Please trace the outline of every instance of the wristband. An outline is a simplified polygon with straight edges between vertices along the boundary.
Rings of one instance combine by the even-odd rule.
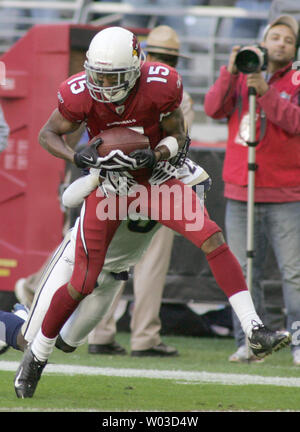
[[[169,159],[173,158],[178,153],[179,147],[178,143],[176,138],[172,136],[168,136],[160,141],[154,150],[159,148],[160,147],[164,146],[168,148],[170,155],[168,158]]]

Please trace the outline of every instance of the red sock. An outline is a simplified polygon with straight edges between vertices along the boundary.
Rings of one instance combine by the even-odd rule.
[[[67,289],[67,283],[60,288],[54,294],[47,312],[45,316],[41,327],[43,335],[49,338],[55,338],[59,333],[64,324],[76,308],[79,302],[73,299],[70,295]]]
[[[212,252],[206,255],[207,260],[213,274],[217,283],[226,295],[228,298],[237,293],[241,291],[248,290],[244,276],[241,267],[236,258],[232,253],[226,243],[224,243]]]

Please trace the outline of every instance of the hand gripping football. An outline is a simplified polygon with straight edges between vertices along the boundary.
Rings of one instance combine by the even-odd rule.
[[[104,157],[108,155],[111,151],[116,150],[121,150],[125,155],[129,155],[132,152],[138,149],[145,149],[150,147],[149,139],[144,135],[131,129],[124,127],[116,127],[109,129],[105,130],[93,138],[90,142],[91,145],[94,142],[99,138],[102,138],[102,143],[98,146],[97,150],[100,157]]]

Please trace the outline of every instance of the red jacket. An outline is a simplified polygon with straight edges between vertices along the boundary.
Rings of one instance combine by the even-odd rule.
[[[256,148],[256,162],[258,166],[255,176],[255,183],[257,187],[284,187],[300,185],[300,109],[298,102],[300,87],[298,82],[293,83],[292,76],[296,72],[290,69],[291,64],[276,72],[269,81],[269,90],[262,96],[256,98],[256,104],[257,118],[256,123],[258,144]],[[224,164],[223,177],[225,182],[243,186],[247,185],[248,179],[248,147],[242,144],[238,134],[241,121],[248,112],[248,88],[246,84],[246,74],[231,75],[223,65],[218,79],[210,89],[205,98],[205,110],[207,115],[216,119],[227,117],[228,121],[228,140]]]

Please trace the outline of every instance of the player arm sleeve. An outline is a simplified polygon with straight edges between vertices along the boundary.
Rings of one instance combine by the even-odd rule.
[[[160,88],[154,89],[155,91],[154,97],[155,97],[157,105],[159,108],[162,117],[168,115],[179,107],[182,101],[183,95],[183,89],[182,82],[181,78],[177,72],[173,70],[170,75],[170,78],[167,84],[161,83]]]
[[[90,174],[79,178],[69,185],[67,189],[64,192],[62,196],[62,204],[67,208],[72,208],[81,205],[85,198],[94,190],[99,186],[99,169],[90,169]]]
[[[61,115],[65,118],[71,122],[76,122],[80,123],[85,120],[86,116],[86,112],[88,108],[89,99],[87,100],[84,92],[76,94],[77,93],[72,92],[72,86],[67,83],[70,81],[64,81],[60,86],[57,94],[58,98],[58,109]]]
[[[204,108],[206,115],[215,119],[219,119],[224,118],[229,116],[233,110],[235,105],[236,95],[236,87],[239,75],[240,74],[231,74],[225,66],[221,66],[220,75],[216,81],[210,88],[205,97],[204,104]]]
[[[258,98],[258,103],[265,113],[267,119],[288,133],[292,135],[300,135],[300,108],[298,104],[298,92],[291,101],[280,96],[280,95],[277,89],[271,86],[270,86],[267,92],[262,96]]]

